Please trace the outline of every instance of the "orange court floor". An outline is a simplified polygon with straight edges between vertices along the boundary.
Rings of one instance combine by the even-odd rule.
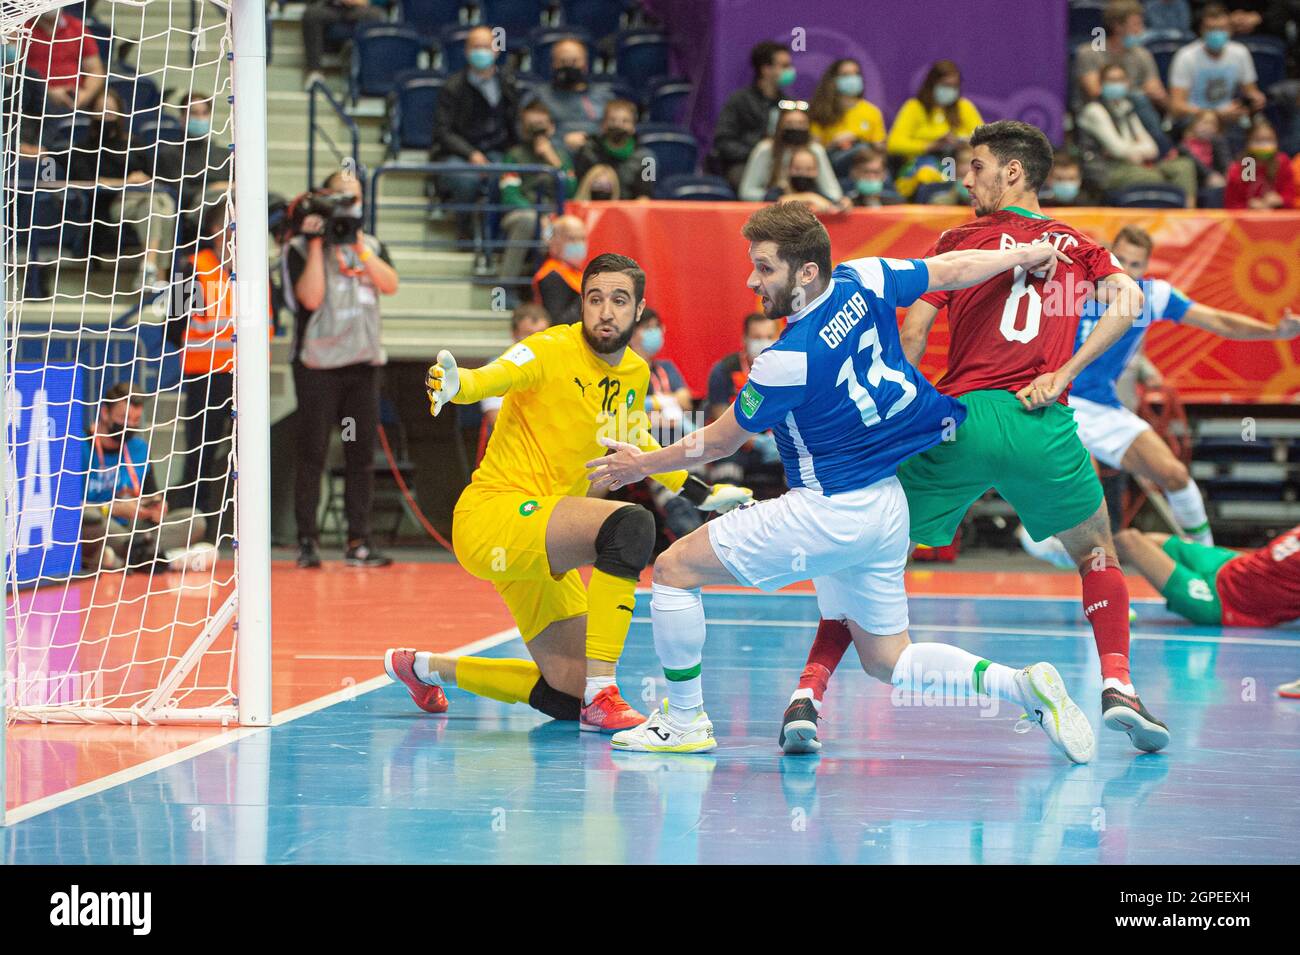
[[[352,690],[376,679],[383,680],[383,652],[391,646],[411,646],[434,651],[471,650],[474,644],[509,631],[514,624],[490,584],[473,578],[454,563],[397,563],[385,569],[359,569],[328,563],[319,570],[300,570],[290,561],[272,562],[273,706],[277,723],[327,705],[346,702]],[[79,789],[97,789],[136,778],[159,766],[209,750],[237,737],[238,728],[175,725],[127,726],[56,724],[19,724],[9,727],[6,808],[52,806],[75,799]],[[1068,597],[1078,594],[1079,582],[1073,574],[971,571],[914,564],[907,574],[908,594],[989,597]],[[170,640],[158,617],[171,618],[178,604],[175,586],[162,577],[118,576],[113,593],[143,621],[137,655],[150,657],[150,642]],[[104,583],[89,580],[67,586],[74,597],[78,590],[92,609],[87,634],[98,625],[93,613],[111,614],[114,632],[121,633],[121,611],[103,603]],[[1134,599],[1156,596],[1143,581],[1129,578]],[[229,577],[219,565],[215,580]],[[806,582],[790,590],[811,590]],[[648,569],[641,584],[651,584]]]

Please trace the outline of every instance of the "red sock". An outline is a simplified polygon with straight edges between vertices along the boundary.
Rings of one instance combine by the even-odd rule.
[[[1125,683],[1131,683],[1129,663],[1129,594],[1125,578],[1117,561],[1107,557],[1102,568],[1097,569],[1090,557],[1082,576],[1082,596],[1085,616],[1092,626],[1099,655],[1103,679],[1113,678]]]
[[[800,678],[799,687],[811,689],[816,700],[820,701],[824,694],[830,677],[852,642],[852,638],[846,624],[841,621],[822,619],[807,659],[807,664]]]

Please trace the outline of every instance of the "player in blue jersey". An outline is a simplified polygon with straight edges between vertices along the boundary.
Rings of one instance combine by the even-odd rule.
[[[1300,336],[1300,321],[1286,309],[1276,326],[1237,312],[1213,308],[1193,301],[1165,280],[1145,278],[1153,248],[1152,236],[1135,226],[1125,226],[1117,235],[1110,250],[1121,267],[1141,285],[1145,298],[1144,313],[1118,341],[1079,374],[1073,384],[1069,399],[1082,443],[1095,458],[1107,466],[1145,478],[1161,489],[1183,533],[1195,542],[1208,546],[1213,542],[1202,494],[1185,466],[1142,418],[1122,406],[1115,384],[1141,347],[1145,334],[1154,322],[1169,321],[1203,329],[1225,338],[1240,340],[1286,340]],[[1026,551],[1067,570],[1076,566],[1056,537],[1036,543],[1022,525],[1017,534]],[[1094,300],[1084,305],[1076,339],[1076,351],[1095,328],[1102,306]]]
[[[895,472],[905,458],[952,438],[967,412],[960,402],[937,392],[905,358],[895,312],[928,291],[965,288],[1017,267],[1050,273],[1069,258],[1043,242],[1008,250],[962,250],[924,259],[857,258],[831,271],[829,234],[801,204],[783,203],[757,211],[743,228],[753,268],[749,281],[769,318],[789,317],[780,338],[754,361],[747,384],[719,420],[668,448],[644,454],[634,444],[605,440],[614,453],[591,462],[593,487],[619,488],[654,470],[725,457],[759,431],[773,430],[790,489],[781,497],[736,509],[675,542],[655,563],[651,609],[654,643],[668,682],[668,700],[642,727],[613,735],[613,748],[632,751],[697,752],[714,748],[713,727],[703,709],[700,670],[706,628],[699,587],[734,582],[768,591],[811,578],[822,616],[847,622],[866,672],[904,692],[946,694],[965,701],[1008,701],[1026,710],[1073,762],[1088,762],[1095,748],[1092,729],[1049,663],[1037,663],[1018,671],[944,644],[909,642],[904,570],[909,550],[909,506]]]

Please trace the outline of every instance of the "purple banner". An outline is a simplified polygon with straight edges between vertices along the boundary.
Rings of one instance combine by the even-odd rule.
[[[1067,93],[1067,0],[981,0],[978,4],[947,0],[815,0],[646,0],[646,7],[664,23],[673,41],[675,72],[697,84],[688,112],[690,130],[704,145],[711,142],[713,125],[728,95],[752,81],[749,53],[753,45],[768,38],[791,46],[798,77],[790,92],[798,98],[809,99],[823,71],[835,60],[847,56],[862,64],[865,97],[881,108],[889,125],[904,101],[914,95],[933,60],[953,59],[963,72],[963,94],[975,103],[985,120],[1016,118],[1038,125],[1058,145],[1063,139],[1062,117]]]

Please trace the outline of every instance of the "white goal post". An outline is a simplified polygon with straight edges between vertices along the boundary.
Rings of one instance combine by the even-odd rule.
[[[262,726],[271,724],[269,342],[266,142],[265,9],[260,0],[98,0],[79,40],[74,20],[84,5],[45,0],[1,0],[0,5],[0,273],[5,316],[0,326],[0,539],[4,544],[5,624],[0,660],[0,795],[27,722],[113,723],[212,722]]]

